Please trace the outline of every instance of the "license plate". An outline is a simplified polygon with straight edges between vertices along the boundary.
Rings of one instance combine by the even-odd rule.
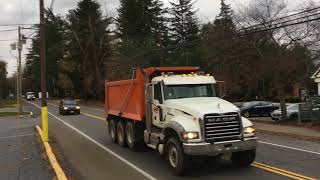
[[[74,113],[74,111],[70,111],[70,113]]]

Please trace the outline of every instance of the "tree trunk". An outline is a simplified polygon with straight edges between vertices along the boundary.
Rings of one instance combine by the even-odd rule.
[[[96,92],[95,92],[97,99],[99,99],[100,101],[101,97],[101,89],[102,91],[101,82],[101,76],[99,68],[96,64],[95,66],[95,77],[96,75],[95,79],[96,83],[95,82],[96,89],[95,87]]]
[[[277,88],[278,94],[279,100],[280,100],[281,116],[281,120],[285,121],[288,120],[286,106],[285,98],[284,95],[283,88],[279,87]]]

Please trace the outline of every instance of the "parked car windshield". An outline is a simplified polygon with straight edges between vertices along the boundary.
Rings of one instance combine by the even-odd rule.
[[[197,85],[191,84],[193,85],[168,85],[164,86],[164,95],[165,99],[176,99],[183,98],[202,97],[216,97],[216,94],[213,84],[195,84]]]
[[[26,94],[27,96],[34,95],[34,92],[27,92]]]

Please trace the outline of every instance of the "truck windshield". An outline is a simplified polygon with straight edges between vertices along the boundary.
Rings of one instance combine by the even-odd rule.
[[[203,97],[216,97],[216,95],[213,84],[192,84],[190,85],[165,85],[164,88],[164,93],[165,99],[175,99],[184,98]]]

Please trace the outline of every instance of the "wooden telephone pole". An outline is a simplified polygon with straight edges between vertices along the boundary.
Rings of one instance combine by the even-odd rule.
[[[22,116],[23,111],[22,106],[21,100],[22,92],[22,80],[21,63],[21,53],[23,44],[22,41],[21,32],[21,28],[19,25],[18,30],[18,41],[17,45],[18,55],[17,72],[17,93],[18,115],[19,117]]]
[[[46,61],[45,42],[45,26],[44,7],[44,1],[42,0],[40,0],[40,47],[40,54],[41,74],[41,108],[42,126],[42,130],[43,134],[42,135],[42,139],[44,142],[48,142],[49,141],[48,132],[48,112],[46,98]]]

